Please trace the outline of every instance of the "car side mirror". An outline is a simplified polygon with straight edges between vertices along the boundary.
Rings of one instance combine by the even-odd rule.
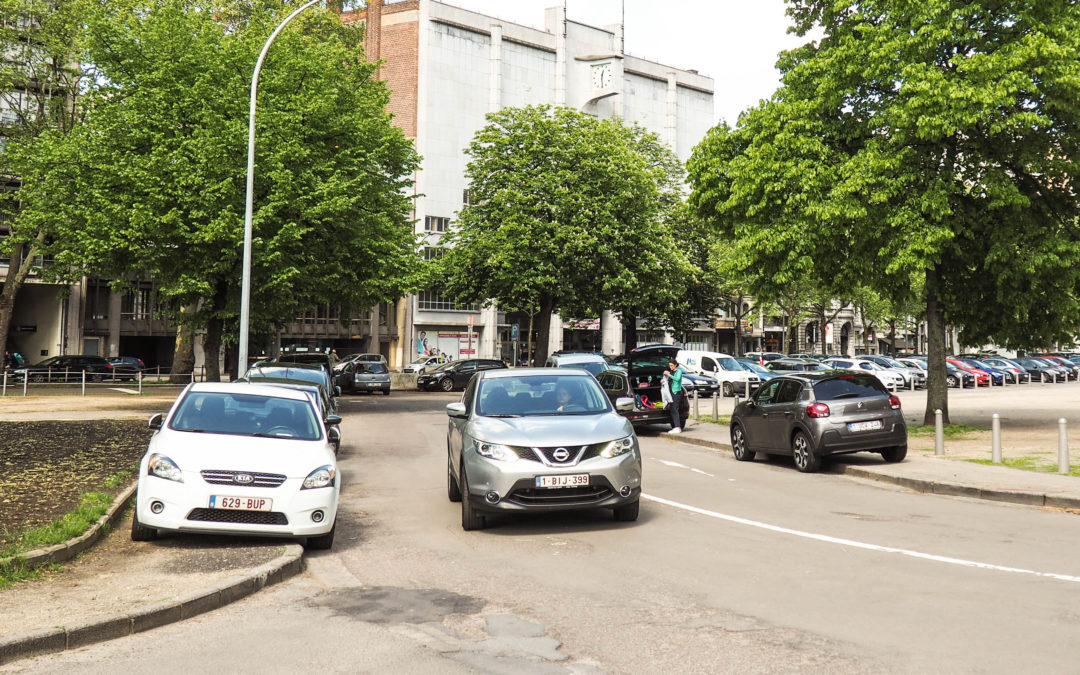
[[[342,389],[341,389],[340,385],[334,385],[334,394],[336,397],[340,397],[342,393]]]
[[[449,417],[456,418],[467,418],[467,413],[465,404],[460,402],[453,402],[455,403],[450,403],[445,406],[446,412]]]
[[[335,426],[340,424],[342,420],[341,416],[332,414],[325,417],[325,424],[329,426]]]
[[[148,428],[156,430],[160,430],[163,425],[164,413],[156,413],[149,419],[148,424]]]
[[[336,445],[340,444],[341,436],[341,431],[336,427],[332,426],[327,429],[327,436],[331,444]]]
[[[633,411],[635,404],[634,399],[630,397],[620,397],[616,399],[615,406],[617,411],[624,412]]]
[[[748,408],[753,408],[757,405],[755,400],[753,399],[747,399],[745,403]]]

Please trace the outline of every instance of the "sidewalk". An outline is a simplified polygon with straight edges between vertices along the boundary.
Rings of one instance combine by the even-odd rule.
[[[977,498],[1036,506],[1080,510],[1080,478],[1063,475],[1015,469],[999,465],[988,465],[965,461],[963,456],[950,458],[948,453],[950,442],[946,441],[946,456],[938,457],[933,454],[933,440],[929,439],[930,450],[923,450],[910,446],[905,461],[893,464],[885,463],[879,455],[868,452],[840,455],[825,463],[824,471],[890,483],[921,492]],[[680,435],[658,434],[664,440],[708,447],[727,453],[731,452],[729,426],[693,420]],[[1056,453],[1056,446],[1044,450]]]

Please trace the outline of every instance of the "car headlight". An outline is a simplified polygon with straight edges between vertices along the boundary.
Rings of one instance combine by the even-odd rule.
[[[486,458],[504,461],[511,461],[517,459],[518,455],[509,447],[505,445],[482,442],[483,441],[473,440],[473,448],[477,453]]]
[[[183,482],[182,473],[178,466],[169,457],[155,453],[150,456],[148,463],[148,475],[150,475],[177,482]]]
[[[612,441],[601,451],[600,456],[606,458],[611,458],[619,456],[628,452],[634,447],[634,438],[632,435]]]
[[[336,474],[336,467],[329,465],[325,465],[311,472],[304,480],[301,489],[313,489],[329,487],[335,486]]]

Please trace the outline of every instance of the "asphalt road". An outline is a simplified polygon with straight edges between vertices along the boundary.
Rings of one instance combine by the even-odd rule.
[[[643,434],[646,500],[637,523],[615,523],[607,512],[519,518],[479,532],[462,532],[458,507],[446,500],[444,404],[455,397],[441,394],[396,393],[390,397],[346,397],[343,402],[344,504],[334,551],[311,555],[302,576],[219,611],[128,638],[2,667],[1,672],[306,672],[734,672],[1075,672],[1080,650],[1075,637],[1080,615],[1080,519],[1075,514],[914,493],[828,474],[799,475],[788,462],[741,464],[720,453]]]

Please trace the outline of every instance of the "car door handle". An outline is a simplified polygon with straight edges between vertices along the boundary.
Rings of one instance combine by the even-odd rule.
[[[793,411],[785,411],[785,416],[791,416],[793,415]]]

